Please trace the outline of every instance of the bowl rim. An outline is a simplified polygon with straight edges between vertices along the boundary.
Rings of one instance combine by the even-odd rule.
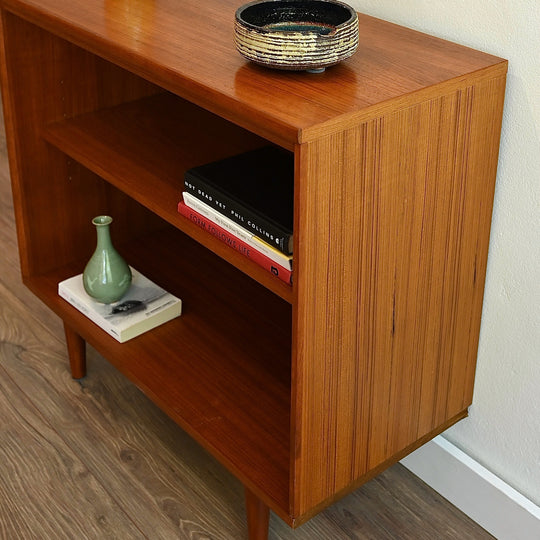
[[[254,0],[243,5],[238,8],[235,13],[235,20],[241,25],[246,28],[252,29],[262,33],[274,33],[278,32],[276,29],[270,29],[255,25],[248,22],[241,18],[243,11],[255,5],[276,3],[283,2],[300,2],[303,0]],[[314,3],[320,3],[333,4],[344,8],[350,13],[350,17],[342,23],[333,27],[331,34],[334,35],[338,30],[351,24],[359,17],[355,9],[347,3],[336,0],[308,0]],[[298,30],[278,30],[282,34],[289,34],[298,33]],[[312,30],[304,30],[300,33],[317,33]]]

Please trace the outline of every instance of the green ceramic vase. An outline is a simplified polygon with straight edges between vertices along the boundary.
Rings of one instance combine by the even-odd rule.
[[[111,216],[96,216],[92,221],[96,228],[97,236],[97,246],[95,251],[85,267],[83,274],[83,284],[87,294],[99,302],[109,304],[118,301],[128,290],[131,284],[132,276],[131,271],[128,265],[112,245],[110,234],[110,225],[113,221]]]

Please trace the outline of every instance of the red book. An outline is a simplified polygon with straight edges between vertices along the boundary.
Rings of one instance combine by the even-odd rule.
[[[292,284],[292,271],[282,266],[277,264],[263,253],[255,249],[236,236],[190,208],[181,200],[178,204],[178,212],[209,233],[239,252],[243,255],[267,270],[288,284]]]

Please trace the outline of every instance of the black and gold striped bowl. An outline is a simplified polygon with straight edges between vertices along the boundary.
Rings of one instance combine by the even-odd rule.
[[[241,55],[254,62],[272,68],[290,70],[322,71],[327,67],[340,62],[354,54],[358,45],[358,19],[356,11],[345,3],[329,0],[261,0],[241,6],[236,12],[235,29],[235,44]]]

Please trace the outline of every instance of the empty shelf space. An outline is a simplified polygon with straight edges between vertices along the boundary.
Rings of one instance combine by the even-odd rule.
[[[57,295],[57,282],[80,271],[84,264],[61,268],[42,276],[28,278],[27,285],[62,317],[78,333],[132,381],[163,410],[248,485],[265,494],[269,504],[282,516],[288,512],[291,343],[291,306],[245,276],[182,233],[172,228],[122,246],[122,252],[131,265],[182,299],[184,312],[180,317],[123,344],[117,342]]]
[[[45,139],[60,150],[164,219],[194,238],[200,243],[287,301],[292,303],[292,287],[220,241],[178,213],[177,208],[183,189],[184,172],[189,168],[268,144],[265,140],[169,93],[160,94],[83,115],[47,126],[43,134]]]

